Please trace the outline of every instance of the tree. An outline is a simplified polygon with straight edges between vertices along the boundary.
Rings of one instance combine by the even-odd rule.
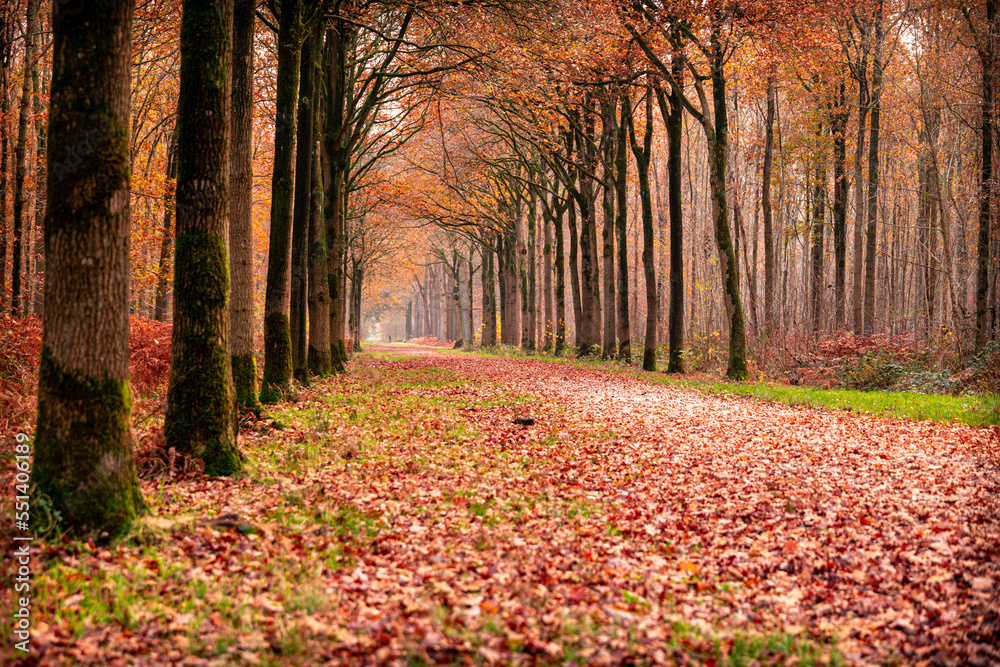
[[[237,444],[235,401],[229,343],[229,261],[228,257],[230,124],[233,0],[184,0],[182,7],[181,42],[181,74],[177,121],[178,125],[174,305],[171,363],[164,432],[167,444],[178,451],[204,461],[207,475],[232,475],[242,470],[242,456]]]
[[[38,413],[31,480],[35,487],[35,510],[41,510],[43,497],[64,528],[84,537],[111,538],[122,535],[145,509],[134,466],[128,359],[128,313],[130,193],[127,140],[133,0],[95,0],[90,2],[53,5],[53,79],[50,99],[47,192],[48,205],[44,225],[47,265],[42,349],[39,372]],[[89,151],[78,151],[81,136],[87,138]]]
[[[276,86],[274,152],[274,165],[272,173],[270,232],[264,318],[264,368],[260,400],[264,403],[274,403],[290,392],[293,368],[290,323],[290,297],[288,289],[290,266],[289,250],[292,232],[293,198],[293,164],[296,130],[296,111],[302,43],[324,16],[330,0],[286,0],[280,4],[272,1],[264,3],[271,13],[271,21],[264,20],[277,34],[278,66]]]
[[[993,144],[996,122],[994,79],[996,75],[996,43],[1000,29],[998,7],[998,0],[985,0],[985,24],[977,28],[968,9],[964,10],[966,19],[976,39],[976,48],[981,62],[981,123],[980,134],[981,146],[979,192],[979,209],[975,303],[976,316],[975,325],[975,350],[979,353],[985,346],[989,336],[987,304],[989,288],[990,242],[992,220],[993,158],[994,148]]]
[[[643,356],[643,369],[652,372],[656,370],[656,358],[658,343],[658,319],[657,284],[655,270],[653,217],[649,175],[652,149],[653,126],[652,99],[655,92],[650,84],[645,91],[645,126],[642,145],[637,142],[632,113],[630,107],[623,116],[627,122],[632,151],[635,158],[639,180],[639,187],[642,210],[643,246],[642,255],[646,293],[646,325]],[[622,102],[629,106],[629,99],[626,95]]]
[[[25,29],[23,81],[18,124],[18,135],[15,151],[15,175],[14,194],[12,294],[11,311],[14,316],[22,315],[22,271],[25,191],[25,185],[27,178],[27,139],[28,117],[30,108],[32,59],[38,21],[38,0],[27,0],[27,24]]]
[[[712,195],[713,222],[725,295],[725,306],[729,321],[729,355],[726,375],[732,379],[744,379],[748,376],[744,316],[735,255],[728,217],[727,176],[728,142],[728,104],[726,90],[725,64],[736,45],[743,25],[754,23],[753,13],[737,5],[715,4],[697,16],[675,16],[669,2],[662,7],[640,13],[645,21],[656,28],[671,45],[674,53],[680,51],[685,40],[690,41],[704,58],[707,72],[699,72],[693,61],[687,57],[684,62],[690,72],[699,104],[693,104],[673,76],[673,70],[656,55],[650,45],[650,40],[631,24],[627,26],[650,60],[678,94],[685,108],[701,124],[709,149],[710,180]],[[696,32],[692,22],[701,20],[705,22],[702,32]],[[705,87],[705,81],[711,81],[711,105]],[[772,20],[765,10],[765,20]]]
[[[229,259],[231,290],[229,305],[230,325],[230,353],[236,402],[240,409],[255,412],[261,410],[258,398],[256,361],[254,353],[254,328],[252,206],[253,167],[252,162],[253,102],[253,46],[255,18],[255,3],[251,0],[236,0],[233,21],[230,166],[229,183]]]

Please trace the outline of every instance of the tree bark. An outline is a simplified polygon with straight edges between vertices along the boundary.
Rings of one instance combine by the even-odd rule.
[[[775,333],[774,292],[774,273],[775,269],[774,254],[773,219],[771,191],[773,160],[774,134],[773,130],[776,104],[776,77],[772,74],[768,77],[767,100],[767,107],[765,123],[765,140],[762,179],[762,192],[761,196],[763,219],[765,279],[764,291],[765,309],[764,337],[770,337]]]
[[[841,80],[836,100],[837,108],[833,115],[833,125],[831,129],[834,136],[834,187],[833,232],[835,271],[835,307],[834,326],[835,330],[844,330],[846,325],[846,218],[849,183],[846,174],[846,133],[849,116],[846,94],[846,83]]]
[[[18,121],[18,136],[15,148],[15,175],[13,209],[13,224],[12,291],[11,312],[14,317],[22,317],[22,272],[25,192],[25,183],[27,179],[27,132],[31,95],[31,62],[38,21],[38,0],[27,0],[27,22],[24,41],[24,64],[21,99]]]
[[[327,80],[325,88],[325,110],[326,124],[323,145],[324,158],[323,168],[324,188],[326,193],[324,214],[327,239],[327,272],[330,303],[330,333],[331,363],[335,372],[344,373],[347,354],[345,342],[346,297],[345,293],[346,223],[344,218],[346,210],[346,184],[349,161],[346,133],[345,104],[348,83],[346,73],[348,53],[352,36],[351,28],[343,21],[339,21],[328,32],[324,65]]]
[[[748,377],[744,316],[740,293],[736,259],[728,222],[728,205],[726,189],[726,170],[728,143],[728,129],[726,85],[723,49],[719,41],[720,37],[717,26],[712,33],[712,44],[713,48],[711,73],[714,110],[714,127],[709,137],[710,163],[710,182],[712,191],[715,232],[725,293],[724,299],[730,326],[729,337],[729,356],[727,366],[727,378],[741,380]],[[706,120],[703,126],[707,131],[712,125]]]
[[[979,188],[979,213],[977,246],[975,348],[977,353],[983,350],[989,338],[988,304],[990,257],[990,247],[993,174],[993,147],[995,90],[993,84],[995,73],[997,26],[998,0],[986,0],[986,24],[983,31],[980,53],[982,69],[981,169]]]
[[[7,228],[7,203],[10,184],[9,173],[9,139],[8,126],[5,120],[0,125],[0,202],[4,202],[0,207],[0,309],[2,309],[6,299],[6,272],[8,245]],[[9,8],[5,13],[0,30],[0,119],[6,119],[9,113],[8,78],[13,68],[13,30],[15,22],[13,9]]]
[[[177,168],[176,160],[177,138],[175,125],[167,151],[166,182],[164,186],[163,202],[164,208],[161,240],[160,241],[157,283],[154,304],[154,319],[158,321],[165,321],[168,309],[168,301],[171,284],[171,259],[173,243],[173,236],[172,231],[174,207],[174,195],[176,186]],[[233,232],[231,228],[230,235],[231,247],[233,244]]]
[[[231,101],[230,196],[229,241],[230,257],[231,293],[229,306],[231,339],[230,352],[236,402],[241,411],[259,413],[257,370],[254,352],[254,287],[253,264],[252,197],[253,72],[253,46],[255,15],[255,3],[248,0],[239,0],[235,5],[233,23],[233,68]]]
[[[879,173],[880,108],[883,76],[881,52],[883,45],[883,2],[879,0],[876,8],[872,57],[872,75],[870,132],[868,166],[868,192],[866,222],[866,252],[863,331],[865,335],[872,335],[875,331],[875,284],[877,260],[876,255]]]
[[[35,119],[36,147],[35,182],[35,214],[34,251],[33,310],[36,316],[43,316],[43,283],[45,267],[45,259],[42,224],[44,219],[46,202],[45,192],[46,178],[46,131],[41,100],[43,93],[39,69],[41,48],[44,37],[40,30],[38,37],[33,43],[32,70],[33,104]]]
[[[45,497],[63,529],[83,539],[107,540],[126,533],[136,517],[146,511],[134,466],[128,345],[130,183],[128,142],[132,0],[94,0],[90,2],[52,5],[53,75],[50,100],[47,193],[48,205],[44,227],[48,264],[45,288],[46,313],[43,328],[38,388],[38,411],[31,476],[35,514],[42,508],[38,501]],[[78,151],[81,138],[87,139],[90,150]]]
[[[643,369],[653,373],[656,369],[656,360],[658,344],[658,300],[654,250],[654,228],[649,177],[653,128],[652,101],[654,93],[652,86],[648,86],[646,91],[645,110],[645,128],[642,147],[637,142],[631,112],[627,117],[632,148],[636,163],[642,212],[643,241],[642,258],[644,273],[646,296],[646,325],[644,338]]]
[[[555,321],[554,354],[558,357],[565,348],[566,340],[566,312],[565,289],[565,267],[563,217],[566,208],[555,205],[556,199],[554,195],[554,216],[553,221],[555,241],[555,260],[554,264],[555,278]],[[569,206],[573,206],[571,197],[567,192],[566,201]]]
[[[286,0],[280,4],[279,29],[277,39],[277,62],[274,141],[274,160],[272,174],[270,225],[264,316],[264,366],[260,401],[271,405],[290,393],[293,368],[291,344],[289,279],[290,267],[289,249],[292,230],[293,198],[293,163],[296,123],[295,117],[301,53],[301,39],[300,35],[303,0]]]
[[[543,260],[542,273],[543,308],[544,316],[544,326],[543,349],[547,352],[552,352],[554,341],[554,311],[552,277],[553,279],[552,237],[553,215],[555,211],[555,194],[553,194],[553,204],[547,207],[547,211],[543,218],[544,229],[542,255]],[[555,183],[553,178],[553,188]]]
[[[481,278],[483,298],[482,305],[482,323],[481,346],[485,348],[495,347],[497,342],[496,333],[496,314],[497,306],[494,276],[494,251],[485,242],[480,246],[481,258]]]
[[[230,113],[233,0],[183,0],[181,30],[181,74],[177,121],[178,125],[174,307],[171,363],[164,430],[167,446],[204,461],[207,475],[230,476],[242,470],[243,457],[237,445],[236,408],[229,343],[229,265],[228,258]]]
[[[314,127],[311,148],[312,152],[311,203],[308,238],[309,251],[307,260],[308,276],[308,344],[307,363],[310,374],[325,376],[333,372],[330,339],[330,305],[327,274],[328,252],[323,210],[324,206],[324,185],[320,145],[325,119],[319,80],[322,73],[323,51],[320,47],[323,34],[320,30],[314,38],[317,42],[314,51],[315,58],[313,64],[317,81],[313,88],[313,99],[316,112],[313,116]]]
[[[602,134],[601,138],[602,164],[602,183],[603,217],[602,240],[602,274],[604,295],[603,342],[602,359],[614,359],[617,352],[616,338],[617,330],[616,289],[615,276],[615,189],[616,135],[615,106],[612,100],[605,96],[601,103]]]
[[[863,283],[864,249],[863,235],[865,222],[865,194],[862,169],[866,134],[866,121],[869,110],[869,98],[867,76],[867,57],[860,59],[855,76],[858,86],[858,126],[853,167],[855,191],[855,219],[853,245],[854,259],[852,278],[852,330],[857,335],[863,334]]]
[[[816,334],[820,331],[822,311],[823,269],[823,253],[825,222],[826,170],[825,155],[819,155],[817,159],[813,192],[812,228],[810,236],[811,256],[811,295],[812,334]],[[816,133],[816,139],[818,144],[823,141],[823,125],[818,123]]]
[[[627,158],[628,152],[627,123],[631,123],[632,110],[627,91],[621,91],[620,115],[617,130],[615,165],[615,191],[617,196],[615,226],[617,249],[617,330],[618,343],[617,360],[631,363],[631,331],[629,305],[627,222],[627,173],[628,165]]]
[[[594,190],[594,180],[587,174],[580,172],[579,177],[579,194],[577,203],[579,204],[580,234],[579,252],[580,258],[580,286],[581,318],[577,323],[580,333],[579,356],[586,356],[592,352],[592,346],[599,345],[601,340],[601,330],[600,276],[598,271],[596,254],[597,244],[597,236],[595,214],[596,196]],[[592,169],[596,163],[593,144],[594,126],[593,115],[589,113],[583,123],[585,128],[578,134],[577,141],[581,163]]]
[[[292,356],[293,375],[300,383],[308,384],[308,347],[307,330],[308,308],[308,286],[309,224],[312,213],[312,194],[313,133],[316,109],[314,94],[314,82],[316,41],[321,38],[314,32],[303,41],[300,60],[298,106],[297,110],[296,163],[295,172],[290,281],[290,337]]]

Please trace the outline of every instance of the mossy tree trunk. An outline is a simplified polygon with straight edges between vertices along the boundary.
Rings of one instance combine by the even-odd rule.
[[[278,31],[274,145],[268,262],[265,298],[264,327],[264,368],[260,400],[264,403],[275,403],[290,392],[293,367],[289,317],[290,299],[288,288],[290,267],[289,253],[292,229],[293,197],[293,163],[296,122],[295,118],[301,51],[300,35],[303,0],[287,0],[281,4]]]
[[[486,347],[495,347],[497,343],[496,330],[496,320],[497,302],[494,275],[494,249],[490,247],[485,242],[480,246],[481,256],[481,278],[483,297],[481,346]]]
[[[324,376],[332,372],[330,345],[330,306],[327,276],[327,242],[323,216],[324,194],[319,138],[323,135],[324,120],[320,92],[321,86],[318,80],[313,89],[313,98],[316,111],[313,117],[314,125],[312,147],[312,205],[309,226],[308,289],[309,345],[307,360],[309,371],[315,375]],[[313,66],[316,71],[315,76],[319,77],[322,72],[322,52],[321,45],[322,33],[318,33]]]
[[[180,88],[177,121],[178,125],[174,307],[171,364],[164,433],[168,446],[204,461],[207,475],[232,475],[241,471],[243,459],[237,445],[235,397],[229,346],[229,262],[228,258],[231,30],[233,23],[233,0],[186,0],[182,3]]]
[[[53,4],[53,72],[50,101],[47,191],[48,206],[44,223],[47,266],[42,348],[39,372],[38,413],[31,478],[34,488],[36,512],[45,506],[58,513],[63,528],[83,538],[107,539],[124,534],[137,516],[145,511],[134,466],[128,359],[129,249],[130,186],[128,141],[132,0],[95,0],[85,3]],[[84,136],[92,149],[82,157],[77,150]]]
[[[729,321],[729,351],[726,376],[731,379],[742,380],[748,377],[744,312],[740,295],[738,268],[728,218],[727,182],[728,124],[728,109],[725,74],[725,59],[719,27],[714,27],[712,33],[712,52],[711,73],[714,114],[714,129],[708,135],[710,154],[710,182],[712,191],[715,232],[725,293],[724,299]],[[703,126],[706,130],[713,126],[707,119]]]
[[[309,223],[312,212],[312,190],[313,136],[315,109],[314,90],[314,73],[315,45],[318,38],[314,32],[305,41],[302,48],[299,77],[300,81],[298,107],[293,227],[292,232],[290,313],[290,337],[292,352],[293,375],[301,383],[308,383],[307,356],[308,277]]]
[[[975,351],[979,352],[983,350],[989,338],[988,301],[990,265],[990,232],[993,221],[992,211],[993,201],[993,136],[996,120],[994,80],[996,67],[996,41],[1000,39],[998,21],[998,0],[986,0],[986,23],[980,37],[979,52],[982,66],[981,151],[979,194],[979,215],[977,241],[977,257],[975,307],[976,311],[975,328]]]
[[[333,371],[340,373],[344,372],[348,354],[345,345],[346,303],[345,284],[346,238],[345,203],[350,154],[349,154],[344,104],[347,96],[347,61],[354,30],[346,21],[337,21],[327,35],[324,64],[326,80],[325,93],[325,128],[323,141],[324,161],[324,186],[326,193],[324,213],[327,247],[327,283],[330,302],[329,320],[331,360]]]
[[[254,353],[254,294],[252,216],[253,36],[255,17],[252,0],[238,0],[234,10],[233,33],[233,57],[230,164],[230,214],[229,223],[231,294],[229,309],[231,334],[230,352],[236,400],[240,410],[259,413],[256,361]]]
[[[865,263],[863,317],[863,334],[869,336],[875,334],[875,317],[876,267],[878,259],[876,251],[878,207],[879,170],[880,119],[883,71],[882,54],[884,33],[882,16],[883,2],[879,0],[875,8],[872,55],[870,134],[869,142],[867,206],[865,238]]]
[[[648,86],[646,91],[645,108],[645,127],[642,146],[638,142],[635,135],[634,121],[631,111],[623,115],[623,121],[628,123],[629,135],[637,169],[642,213],[643,239],[642,259],[644,272],[646,299],[646,323],[643,356],[643,369],[652,372],[656,370],[656,361],[658,342],[658,300],[654,250],[654,226],[650,185],[650,171],[652,135],[653,130],[652,103],[654,92],[652,86]],[[624,101],[628,103],[627,96]]]

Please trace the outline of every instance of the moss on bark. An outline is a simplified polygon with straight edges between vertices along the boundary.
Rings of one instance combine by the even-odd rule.
[[[272,404],[291,394],[291,387],[290,380],[292,373],[291,341],[290,336],[288,315],[281,313],[272,313],[265,318],[265,363],[260,398],[261,403]]]
[[[222,238],[204,229],[190,229],[178,235],[176,242],[176,265],[184,268],[175,273],[175,312],[172,364],[164,432],[167,443],[178,451],[204,461],[206,474],[214,476],[230,476],[242,471],[243,456],[237,447],[235,406],[224,320],[227,307],[229,275],[227,252]]]
[[[109,377],[95,378],[62,366],[53,359],[51,349],[47,346],[42,349],[39,379],[39,415],[31,477],[34,501],[32,506],[35,513],[46,510],[59,514],[61,526],[76,536],[103,541],[126,533],[133,521],[147,510],[141,494],[134,464],[130,415],[132,399],[128,381]]]
[[[237,405],[240,410],[258,413],[262,410],[258,400],[256,366],[256,361],[253,354],[235,355],[231,356],[233,379]]]

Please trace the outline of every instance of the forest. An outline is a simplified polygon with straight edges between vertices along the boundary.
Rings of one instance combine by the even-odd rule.
[[[0,0],[0,497],[4,664],[1000,664],[1000,102],[999,0],[367,0]]]

